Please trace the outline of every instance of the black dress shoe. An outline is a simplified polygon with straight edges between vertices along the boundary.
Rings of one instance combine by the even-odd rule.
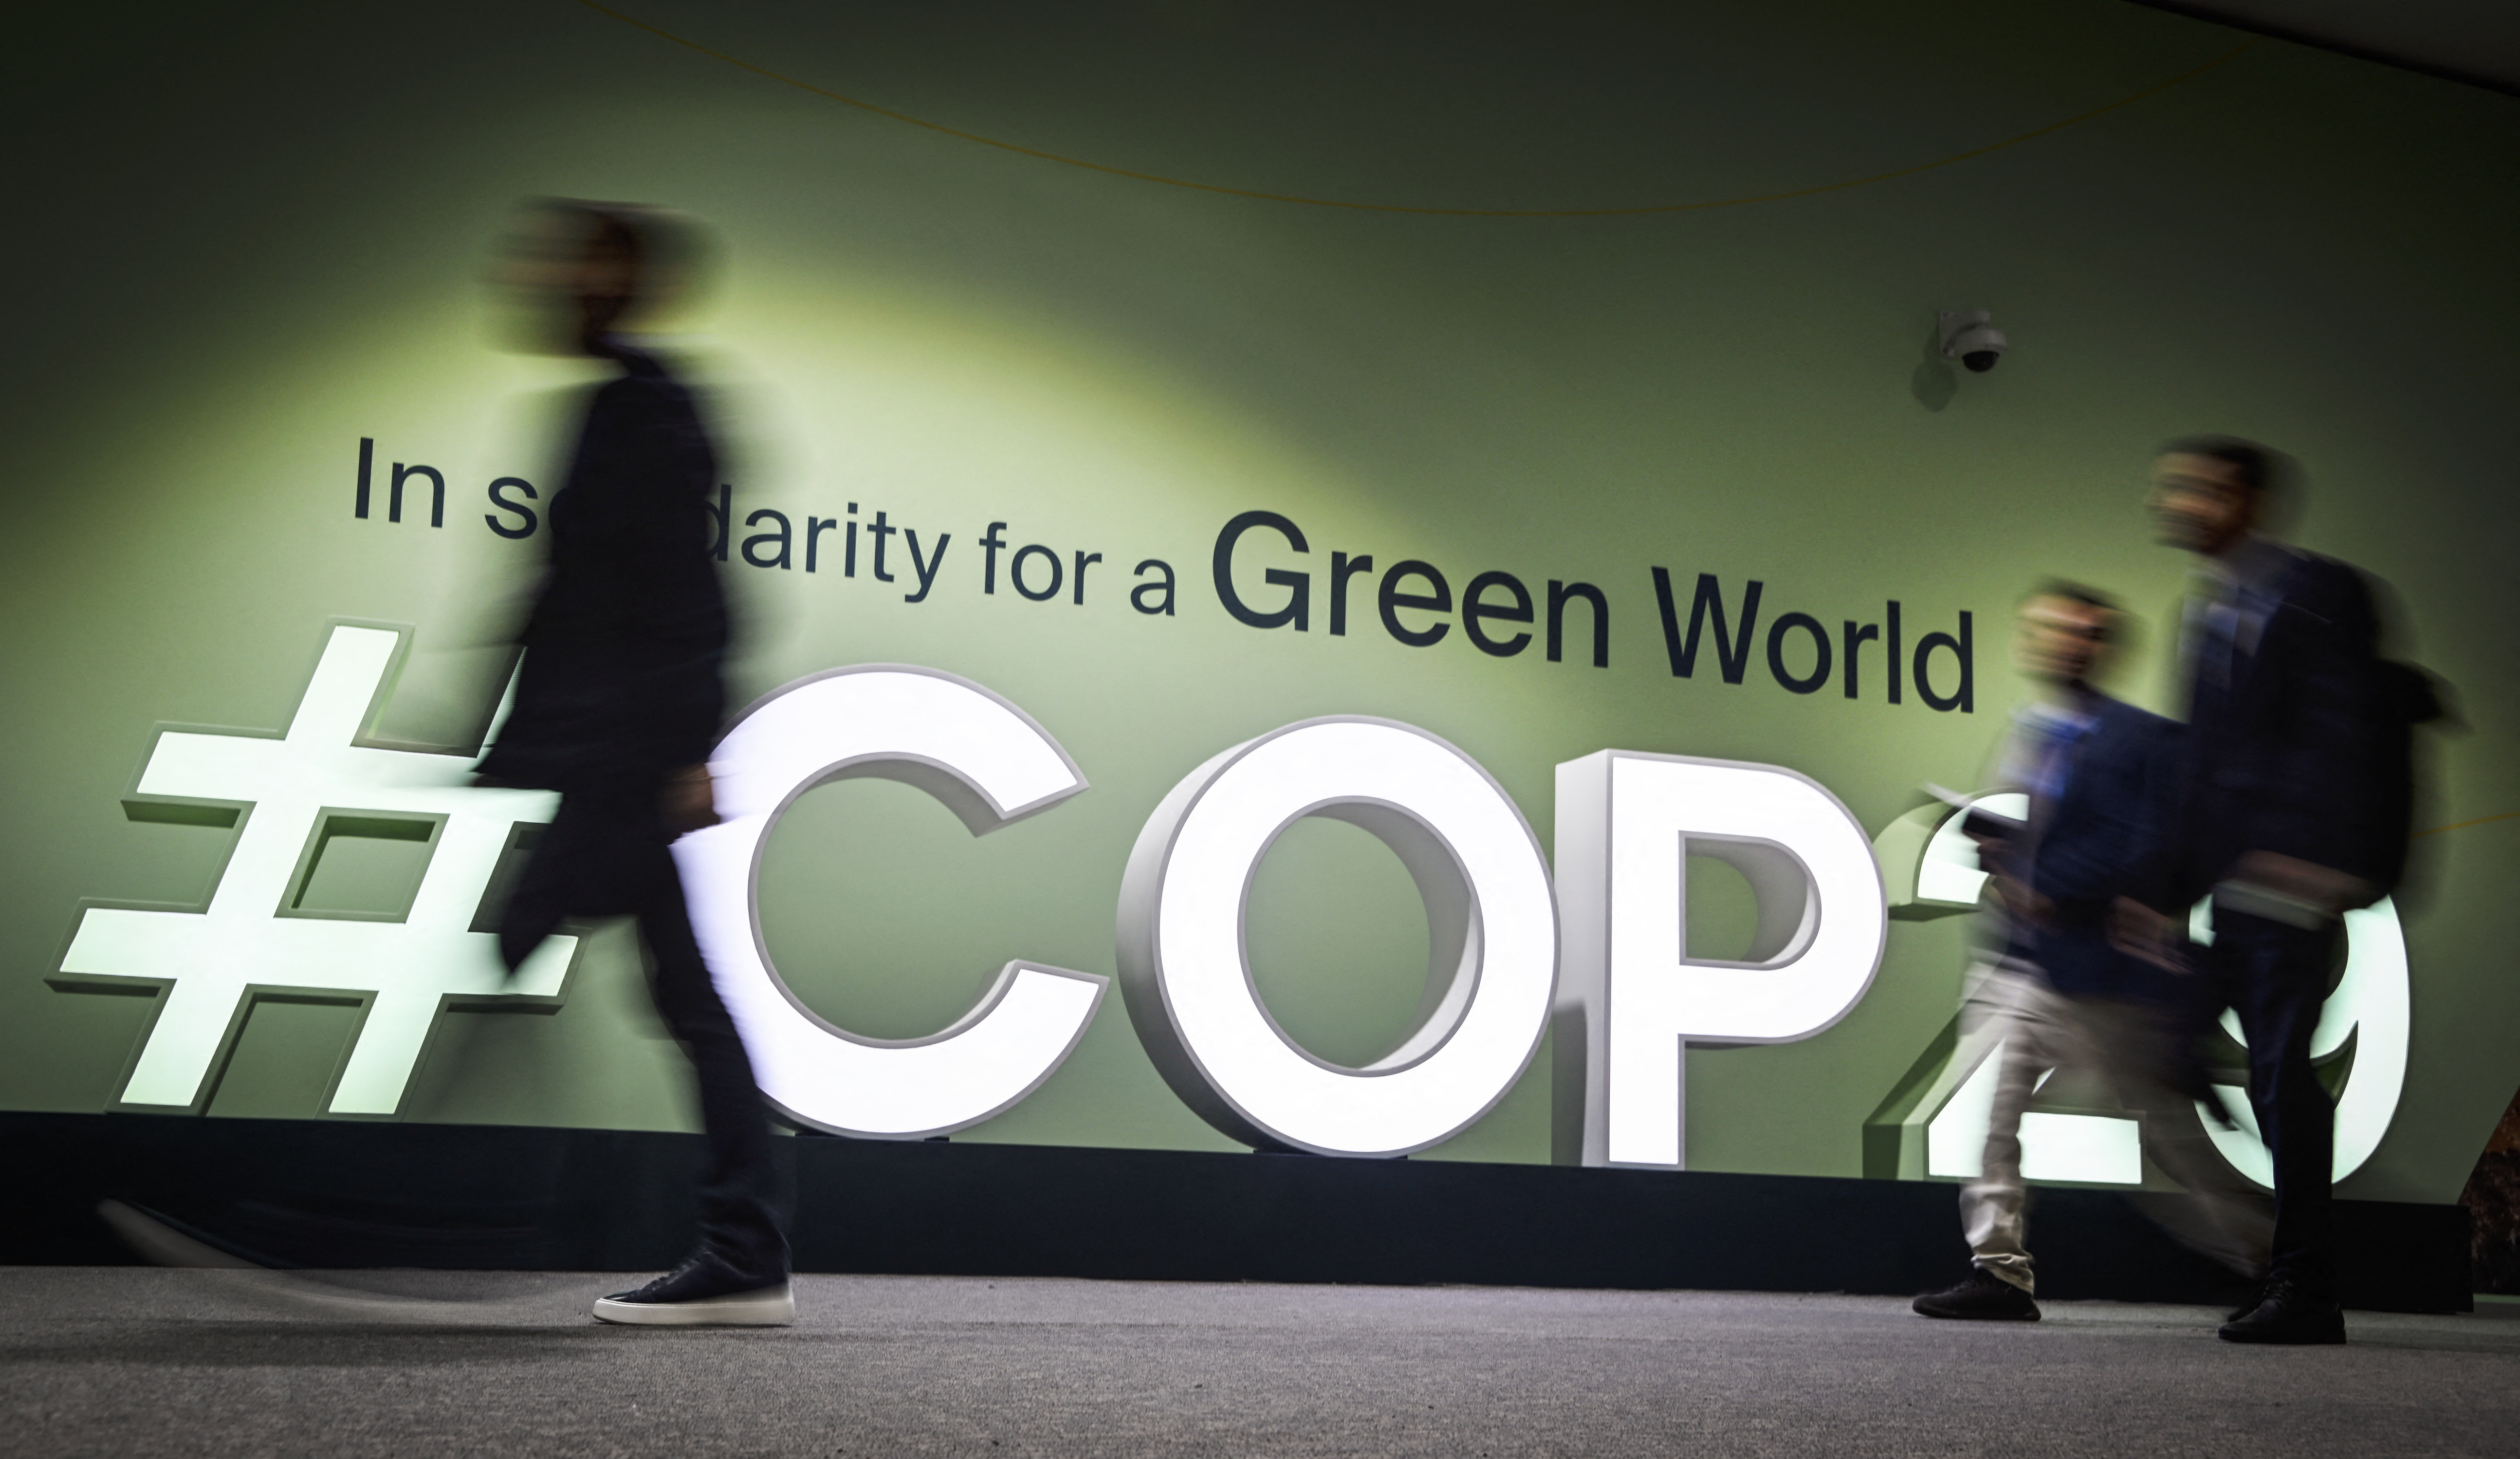
[[[1912,1310],[1923,1316],[1942,1319],[2004,1321],[2039,1321],[2042,1313],[2029,1292],[1980,1268],[1974,1268],[1966,1279],[1947,1290],[1921,1295],[1912,1301]]]
[[[2295,1282],[2279,1278],[2271,1283],[2263,1299],[2252,1311],[2220,1327],[2219,1337],[2232,1343],[2298,1345],[2346,1344],[2347,1338],[2341,1309],[2333,1299],[2312,1294]]]
[[[614,1324],[672,1326],[788,1326],[795,1321],[794,1301],[785,1274],[768,1283],[740,1272],[712,1253],[702,1251],[672,1272],[637,1289],[605,1297],[594,1303],[593,1316]]]

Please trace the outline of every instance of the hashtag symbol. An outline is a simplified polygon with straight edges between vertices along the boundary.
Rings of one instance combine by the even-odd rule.
[[[205,908],[191,912],[88,905],[51,984],[72,992],[162,987],[158,1015],[118,1098],[124,1108],[200,1109],[255,1000],[276,994],[367,995],[365,1015],[327,1108],[337,1115],[392,1116],[443,1009],[550,1010],[562,999],[577,938],[553,936],[510,979],[497,955],[495,935],[470,930],[488,881],[520,823],[548,823],[558,801],[550,793],[473,787],[467,757],[356,745],[386,688],[401,635],[391,629],[337,624],[286,733],[159,731],[138,780],[136,806],[247,804],[233,850]],[[330,822],[365,814],[436,827],[427,868],[412,905],[400,921],[310,915],[292,909]]]

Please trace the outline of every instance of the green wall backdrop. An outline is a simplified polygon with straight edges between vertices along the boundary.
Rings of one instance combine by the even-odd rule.
[[[48,986],[82,897],[200,902],[216,877],[225,832],[126,819],[120,805],[158,722],[280,727],[336,615],[418,626],[386,733],[452,743],[488,711],[484,642],[537,551],[483,524],[491,478],[556,482],[557,394],[587,372],[491,349],[478,275],[513,203],[547,193],[667,202],[714,224],[728,260],[693,349],[723,409],[737,511],[873,517],[952,539],[935,587],[730,565],[746,622],[737,699],[838,663],[908,661],[970,676],[1019,704],[1064,744],[1094,788],[1058,811],[974,842],[940,805],[884,781],[818,789],[778,833],[763,879],[766,935],[801,997],[864,1033],[911,1036],[950,1023],[1010,957],[1109,973],[1117,883],[1137,828],[1175,780],[1221,748],[1312,714],[1380,714],[1427,727],[1482,762],[1549,843],[1554,764],[1607,747],[1772,761],[1817,776],[1876,831],[1927,781],[1968,783],[2022,690],[2002,654],[2011,601],[2032,578],[2060,571],[2120,590],[2153,624],[2123,687],[2161,705],[2161,623],[2185,568],[2148,540],[2138,507],[2151,446],[2198,429],[2272,440],[2311,473],[2295,534],[2396,584],[2406,651],[2457,686],[2468,730],[2435,738],[2429,826],[2520,811],[2511,737],[2520,102],[2271,40],[2146,99],[1985,155],[1873,184],[1735,206],[1613,216],[1474,217],[1315,206],[1161,185],[983,146],[809,93],[566,0],[46,14],[17,38],[5,485],[13,559],[0,583],[0,732],[12,832],[0,858],[0,1107],[95,1111],[112,1102],[150,1005]],[[1022,147],[1232,188],[1409,207],[1567,211],[1793,193],[1972,152],[2154,87],[2248,38],[2115,0],[1794,0],[1762,6],[878,5],[622,0],[634,18],[788,77]],[[2516,819],[2435,835],[2408,904],[2413,1053],[2394,1130],[2347,1195],[2450,1201],[2520,1077]],[[1856,1175],[1862,1122],[1952,1013],[1961,971],[1958,927],[1900,923],[1867,1000],[1809,1042],[1690,1057],[1689,1163],[1702,1168]],[[1255,507],[1301,524],[1318,581],[1331,550],[1600,585],[1611,601],[1610,662],[1395,643],[1359,583],[1349,633],[1254,631],[1225,615],[1205,566],[1219,525]],[[647,1013],[629,939],[601,934],[558,1015],[450,1014],[403,1118],[643,1127],[689,1124],[680,1061]],[[1264,992],[1292,1032],[1334,1059],[1373,1055],[1413,1008],[1426,934],[1399,862],[1353,827],[1312,821],[1273,852],[1255,889],[1251,939]],[[1763,613],[1874,620],[1897,598],[1913,636],[1975,621],[1975,711],[1785,691],[1756,662],[1739,685],[1666,668],[1650,567],[1765,583]],[[957,1139],[1226,1149],[1153,1072],[1114,994],[1070,1061],[1024,1104]],[[313,1116],[355,1013],[272,1004],[249,1023],[208,1114]],[[1011,542],[1103,554],[1083,603],[981,593],[976,538],[997,520]],[[359,439],[448,479],[447,524],[350,516]],[[1432,1158],[1548,1160],[1547,1047],[1509,1099]],[[2015,348],[1993,375],[1958,377],[1928,354],[1936,307],[1992,308]],[[326,866],[344,904],[390,893],[412,867],[382,843]],[[1123,591],[1145,558],[1180,572],[1176,615],[1136,613]],[[1700,911],[1714,935],[1741,910],[1716,889]]]

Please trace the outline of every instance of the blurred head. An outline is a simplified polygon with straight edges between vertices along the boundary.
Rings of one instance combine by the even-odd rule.
[[[2014,658],[2016,667],[2033,682],[2051,688],[2083,686],[2096,678],[2120,636],[2124,614],[2105,593],[2074,583],[2053,579],[2039,586],[2022,600],[2017,614]]]
[[[700,252],[698,226],[682,215],[641,205],[538,198],[524,205],[501,245],[489,278],[503,307],[503,331],[514,347],[545,353],[597,353],[602,337],[643,325],[688,293]]]
[[[2155,458],[2147,506],[2159,542],[2208,556],[2220,556],[2244,539],[2259,521],[2267,499],[2277,482],[2280,457],[2264,447],[2235,438],[2203,436],[2170,442]]]

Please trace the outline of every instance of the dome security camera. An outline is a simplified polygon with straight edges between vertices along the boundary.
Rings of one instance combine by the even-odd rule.
[[[1980,373],[1990,372],[2008,347],[2006,335],[1992,326],[1989,310],[1943,310],[1939,312],[1942,357],[1958,359],[1970,372]]]

